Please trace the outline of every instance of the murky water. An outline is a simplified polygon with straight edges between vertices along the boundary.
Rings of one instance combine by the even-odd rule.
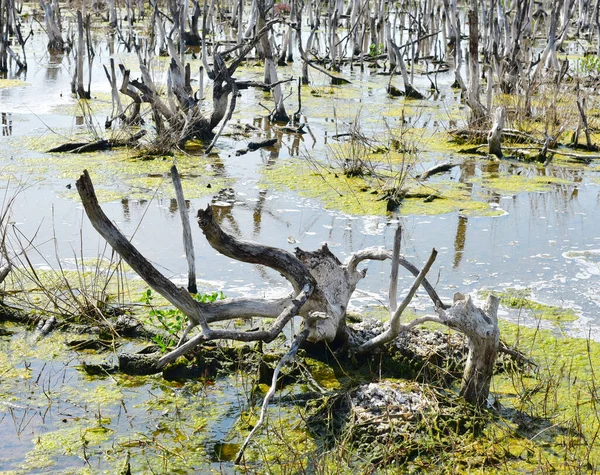
[[[528,175],[544,174],[567,180],[542,192],[493,193],[476,183],[470,185],[472,193],[507,212],[499,217],[466,218],[457,212],[436,216],[381,215],[377,216],[348,215],[340,211],[325,210],[318,198],[307,198],[288,190],[267,188],[263,175],[265,168],[294,157],[326,160],[326,142],[360,110],[366,129],[381,130],[384,118],[402,106],[403,99],[389,99],[385,93],[386,77],[356,70],[344,73],[354,81],[320,107],[311,102],[302,107],[310,133],[302,136],[283,135],[277,149],[234,156],[243,143],[230,136],[221,138],[209,169],[232,190],[217,196],[218,189],[189,201],[190,214],[212,202],[224,227],[237,236],[290,250],[297,246],[311,251],[325,241],[342,260],[357,250],[371,246],[390,247],[396,225],[404,229],[403,251],[417,266],[426,260],[432,247],[441,251],[430,275],[443,298],[450,299],[455,291],[475,293],[481,289],[531,288],[537,301],[576,309],[582,318],[561,328],[572,333],[600,339],[600,221],[597,217],[600,194],[596,162],[585,168],[559,166],[542,169],[511,162],[493,164],[443,152],[425,155],[418,169],[424,169],[441,155],[465,162],[451,172],[452,179],[460,181],[492,171]],[[9,327],[13,334],[0,337],[3,354],[23,357],[7,366],[21,373],[22,384],[0,389],[0,469],[43,472],[48,467],[112,471],[129,449],[139,462],[148,453],[179,443],[187,451],[190,438],[197,438],[200,453],[193,463],[199,470],[227,470],[227,466],[211,462],[210,451],[215,442],[225,442],[245,402],[244,386],[234,376],[215,385],[176,385],[152,378],[128,381],[122,378],[91,379],[75,368],[81,361],[96,357],[66,350],[54,359],[35,357],[31,336],[21,329]],[[74,157],[72,169],[56,163],[64,160],[43,152],[45,141],[55,144],[88,130],[69,89],[71,65],[67,58],[50,57],[45,51],[43,36],[35,37],[27,73],[20,76],[27,86],[0,89],[1,137],[0,142],[0,176],[9,197],[23,183],[13,206],[14,230],[34,241],[39,252],[28,253],[35,266],[53,265],[59,258],[68,268],[74,256],[95,257],[104,247],[83,214],[81,206],[73,197],[74,182],[86,164]],[[106,213],[148,258],[173,279],[185,279],[186,270],[177,206],[164,190],[171,185],[167,178],[153,200],[132,199],[134,188],[119,175],[113,175],[111,189],[122,196],[102,205]],[[227,295],[271,296],[288,292],[287,283],[275,272],[229,260],[210,249],[196,225],[193,230],[201,290],[221,290]],[[437,77],[441,92],[435,102],[409,103],[406,110],[420,108],[418,123],[431,127],[448,128],[451,113],[444,113],[460,104],[446,77]],[[358,308],[386,301],[389,266],[374,261],[352,304]],[[109,87],[100,66],[110,58],[104,48],[98,46],[93,75],[91,106],[99,125],[110,112]],[[74,427],[73,440],[79,440],[77,449],[43,465],[45,455],[31,450],[45,450],[43,438],[69,425]],[[266,127],[258,101],[268,103],[269,97],[258,91],[244,91],[234,121]],[[193,410],[213,412],[208,421],[186,421],[150,402],[164,400],[172,411],[179,397],[189,419]],[[109,394],[94,405],[81,394],[69,394],[68,387],[92,394]],[[413,302],[418,309],[428,310],[429,301],[422,295]],[[297,65],[281,69],[280,76],[297,74]],[[316,87],[328,88],[326,78],[315,74]],[[132,64],[132,55],[117,52],[114,56]],[[418,76],[414,84],[424,90],[429,82]],[[406,290],[413,281],[404,275],[399,287]],[[259,68],[237,73],[260,76]],[[166,173],[173,162],[167,158],[161,173]],[[297,107],[292,95],[288,109]],[[208,168],[204,163],[198,169],[199,174]],[[389,123],[399,121],[395,113]]]

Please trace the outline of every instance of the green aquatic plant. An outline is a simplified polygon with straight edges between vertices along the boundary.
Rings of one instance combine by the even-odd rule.
[[[594,55],[590,54],[585,56],[579,60],[578,67],[579,72],[583,74],[596,74],[600,73],[600,56],[594,54]]]
[[[148,320],[150,324],[165,330],[170,336],[156,335],[151,339],[160,347],[161,352],[165,353],[177,343],[178,336],[188,324],[189,318],[178,309],[172,308],[164,309],[153,306],[153,302],[155,297],[151,289],[145,289],[139,301],[150,307],[148,314]],[[193,297],[196,301],[204,303],[225,299],[225,296],[221,290],[217,292],[203,293],[194,294]]]
[[[369,47],[369,56],[373,58],[376,58],[381,55],[385,52],[385,48],[383,44],[381,43],[371,43]]]

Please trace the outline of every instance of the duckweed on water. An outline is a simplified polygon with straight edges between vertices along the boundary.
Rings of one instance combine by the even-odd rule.
[[[483,178],[474,178],[470,180],[474,183],[480,183],[485,187],[501,193],[515,194],[523,192],[543,192],[548,191],[559,185],[572,185],[572,182],[566,179],[552,176],[534,176],[516,175],[502,174],[501,176],[495,177],[488,176]]]
[[[348,440],[338,439],[333,446],[323,445],[315,435],[307,432],[305,407],[280,402],[270,405],[267,425],[248,447],[244,472],[294,473],[314,468],[326,473],[364,473],[376,469],[380,474],[423,469],[430,473],[444,473],[444,467],[453,466],[459,474],[481,469],[487,473],[512,473],[551,469],[572,473],[578,469],[586,471],[600,463],[600,450],[595,438],[600,422],[596,405],[594,368],[600,367],[600,344],[584,340],[558,337],[554,333],[501,322],[502,340],[519,349],[536,362],[537,367],[507,366],[493,378],[492,393],[496,402],[482,433],[466,425],[458,432],[452,428],[453,418],[441,420],[433,414],[424,415],[418,433],[396,437],[393,446],[378,444],[377,439],[370,441],[370,457],[361,458]],[[128,452],[133,473],[168,472],[198,470],[209,473],[212,448],[205,443],[215,440],[213,430],[224,434],[215,447],[217,459],[229,462],[257,420],[260,404],[255,402],[250,410],[243,410],[245,398],[240,388],[233,390],[231,379],[218,379],[211,385],[201,380],[182,383],[170,383],[156,377],[116,376],[89,380],[85,391],[76,389],[71,376],[66,377],[67,387],[55,384],[45,397],[38,389],[40,405],[48,397],[61,407],[70,407],[70,413],[77,416],[33,438],[31,448],[18,468],[22,470],[51,470],[83,464],[87,456],[93,467],[114,472]],[[54,358],[43,340],[34,344],[27,339],[17,338],[10,353],[3,350],[4,360],[13,353],[21,362],[23,356]],[[329,389],[340,389],[331,367],[307,358],[305,362],[319,384]],[[35,364],[26,380],[39,379],[40,364]],[[299,390],[293,386],[279,394],[283,397]],[[11,385],[9,392],[16,394],[26,388]],[[456,405],[457,417],[459,422],[461,410]],[[3,374],[1,388],[7,390]],[[50,335],[48,344],[57,347]],[[128,423],[117,422],[126,415]],[[122,403],[128,410],[121,414]],[[128,430],[131,421],[136,430]],[[62,345],[60,352],[69,353]],[[19,372],[9,374],[19,378]]]
[[[448,213],[457,211],[462,215],[470,217],[476,217],[480,216],[493,217],[501,216],[505,214],[503,210],[491,207],[487,202],[474,200],[467,185],[448,180],[436,182],[430,186],[421,186],[411,189],[410,192],[422,194],[430,192],[433,198],[431,201],[418,198],[410,198],[403,200],[400,210],[400,213],[404,215],[435,215]]]
[[[112,436],[112,431],[98,426],[87,426],[77,423],[68,428],[39,435],[35,441],[35,448],[27,454],[25,462],[22,464],[22,468],[28,470],[34,470],[49,469],[55,465],[57,460],[63,457],[78,457],[83,464],[87,453],[94,453],[99,450],[103,443],[109,440]]]
[[[305,197],[320,198],[327,209],[335,209],[354,214],[362,215],[385,214],[387,204],[385,200],[381,200],[378,192],[372,188],[368,178],[344,176],[341,171],[336,171],[328,167],[314,165],[302,161],[290,160],[265,171],[265,178],[277,186],[286,187],[296,191]],[[435,215],[459,211],[468,216],[499,216],[505,214],[502,210],[490,208],[488,203],[472,199],[466,185],[447,180],[425,188],[427,195],[436,198],[431,201],[420,198],[409,198],[402,201],[399,212],[404,215]]]
[[[217,177],[209,159],[203,156],[195,156],[180,154],[173,157],[144,157],[140,150],[120,148],[115,150],[80,154],[67,153],[47,154],[20,158],[19,164],[9,163],[3,166],[3,172],[17,176],[28,175],[28,181],[41,179],[49,174],[67,181],[72,185],[83,169],[89,169],[100,202],[115,201],[125,198],[132,199],[152,199],[159,188],[160,197],[175,198],[174,190],[170,181],[169,172],[172,165],[176,163],[182,179],[182,185],[187,200],[212,194],[227,183],[226,179]],[[43,151],[66,141],[50,135],[38,138],[37,150]],[[70,190],[66,189],[62,195],[68,198],[78,200],[78,195],[73,185]],[[75,140],[89,141],[88,137],[79,137]]]
[[[524,310],[533,318],[559,323],[576,321],[579,317],[577,313],[574,309],[566,307],[561,307],[549,305],[537,302],[531,299],[532,291],[529,289],[522,289],[508,288],[502,292],[492,292],[500,298],[501,304],[513,309]],[[488,291],[484,291],[480,294],[485,297],[491,293]]]
[[[4,79],[0,78],[0,89],[10,88],[14,87],[25,86],[29,86],[30,84],[26,82],[20,80],[14,79]]]

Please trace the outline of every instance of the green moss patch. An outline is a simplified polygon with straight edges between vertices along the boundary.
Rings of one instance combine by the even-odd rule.
[[[598,380],[595,370],[600,364],[600,344],[586,339],[560,337],[550,331],[524,327],[502,322],[501,333],[504,341],[517,347],[538,365],[525,372],[512,371],[495,376],[491,388],[498,396],[504,417],[501,423],[488,427],[485,435],[498,437],[511,469],[525,472],[551,470],[557,473],[587,473],[600,463],[600,446],[596,440],[600,425],[597,388]],[[506,473],[499,466],[497,472]]]
[[[519,175],[503,174],[499,176],[488,176],[480,179],[476,178],[470,180],[475,183],[479,182],[485,187],[500,193],[515,194],[523,192],[543,192],[552,190],[556,185],[571,184],[573,183],[566,179],[549,176],[533,176]]]
[[[401,214],[406,215],[436,215],[454,212],[460,212],[460,214],[471,217],[484,216],[492,217],[497,216],[501,216],[505,214],[503,210],[491,207],[487,202],[479,201],[473,199],[471,191],[467,185],[448,180],[433,183],[429,186],[419,186],[411,189],[408,193],[418,194],[425,197],[429,192],[429,197],[425,198],[407,198],[402,201],[400,209]]]
[[[18,163],[8,163],[3,166],[3,174],[18,176],[28,176],[28,182],[46,179],[49,175],[61,180],[67,180],[69,186],[61,193],[66,198],[79,200],[74,183],[84,169],[88,169],[94,184],[98,198],[101,202],[116,201],[122,199],[149,200],[157,196],[174,199],[175,195],[169,174],[171,166],[176,162],[182,181],[182,185],[186,199],[192,199],[212,194],[228,183],[226,179],[216,175],[211,165],[211,158],[180,154],[173,156],[145,156],[141,150],[121,148],[115,150],[81,154],[61,153],[37,155],[20,158]],[[19,144],[41,152],[66,141],[51,134],[34,139],[27,139],[27,144]],[[74,141],[90,141],[86,135],[75,137]]]
[[[313,162],[290,160],[265,170],[265,178],[274,185],[291,189],[304,196],[321,199],[327,209],[335,209],[354,214],[362,215],[385,214],[388,201],[382,198],[383,194],[377,189],[382,187],[382,182],[377,183],[372,176],[352,177],[344,176],[342,172]],[[409,193],[418,194],[420,198],[406,198],[402,200],[399,211],[404,215],[436,215],[453,212],[459,212],[471,216],[499,216],[505,213],[501,210],[491,208],[488,203],[471,199],[471,194],[466,185],[447,180],[425,187],[420,186],[409,190]]]
[[[26,82],[20,80],[12,79],[1,79],[0,77],[0,89],[4,89],[9,88],[24,86],[29,86],[30,84]]]
[[[492,292],[499,297],[502,304],[513,309],[523,310],[527,311],[530,316],[534,318],[558,323],[565,322],[571,322],[576,320],[580,317],[573,308],[553,306],[537,302],[531,299],[532,291],[529,289],[521,289],[509,288],[502,292]],[[491,293],[485,290],[481,295],[486,296]]]

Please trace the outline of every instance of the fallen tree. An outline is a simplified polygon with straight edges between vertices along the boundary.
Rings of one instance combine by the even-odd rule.
[[[425,322],[436,322],[465,334],[469,341],[469,355],[462,382],[461,393],[467,401],[480,407],[485,406],[489,392],[489,386],[499,345],[499,333],[496,314],[498,307],[498,298],[490,296],[483,310],[475,307],[470,298],[457,294],[453,306],[445,305],[425,277],[437,254],[434,248],[423,269],[419,270],[400,255],[400,228],[396,233],[393,250],[374,248],[363,249],[351,255],[345,263],[340,262],[324,243],[319,250],[309,252],[297,248],[295,255],[281,249],[240,240],[225,232],[216,221],[211,207],[198,211],[198,223],[211,246],[223,255],[239,261],[267,266],[281,273],[293,287],[292,295],[278,299],[260,299],[238,298],[208,303],[197,302],[187,290],[177,287],[154,267],[111,222],[99,206],[89,174],[85,171],[77,181],[77,187],[86,213],[95,229],[151,288],[160,294],[189,318],[189,323],[177,347],[155,362],[156,371],[204,342],[222,339],[250,342],[255,341],[272,342],[296,315],[303,317],[303,330],[298,337],[312,343],[330,343],[335,340],[343,342],[359,355],[371,352],[396,338],[399,334]],[[388,260],[393,262],[389,289],[390,325],[384,332],[352,349],[351,331],[346,327],[346,310],[357,285],[366,275],[366,269],[358,270],[359,264],[366,260]],[[433,301],[437,316],[420,317],[406,324],[401,324],[401,316],[421,285]],[[272,323],[264,328],[245,330],[222,329],[215,323],[235,319],[247,319],[252,318],[270,319]],[[398,269],[400,265],[416,276],[411,289],[400,304],[396,303]],[[201,329],[199,334],[186,341],[187,334],[197,326]]]

